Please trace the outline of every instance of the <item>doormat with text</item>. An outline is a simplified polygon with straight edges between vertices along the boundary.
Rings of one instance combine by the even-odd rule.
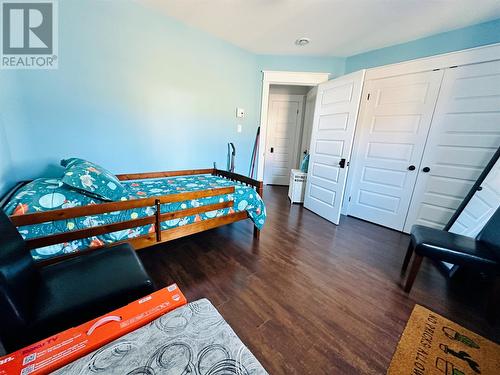
[[[389,375],[471,375],[479,374],[486,375],[500,375],[500,346],[421,306],[416,305],[399,342],[387,373]]]

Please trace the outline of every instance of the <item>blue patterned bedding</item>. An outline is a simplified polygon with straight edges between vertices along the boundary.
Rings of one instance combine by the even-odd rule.
[[[164,204],[160,207],[162,213],[170,212],[227,201],[234,201],[234,207],[224,208],[187,217],[165,221],[161,224],[162,230],[176,227],[229,214],[235,211],[246,211],[256,226],[261,230],[266,218],[266,212],[264,204],[260,196],[251,188],[218,176],[208,175],[194,175],[157,179],[153,179],[121,182],[127,189],[130,195],[127,199],[134,199],[231,186],[235,186],[235,193],[186,201]],[[5,206],[4,211],[9,215],[15,215],[103,203],[104,201],[83,194],[67,186],[59,179],[40,178],[33,181],[21,188]],[[86,228],[154,215],[154,207],[143,207],[135,209],[102,214],[20,227],[18,228],[23,238],[28,239],[74,230]],[[144,235],[154,231],[153,225],[128,229],[93,237],[45,247],[32,250],[32,256],[37,260],[46,259],[56,256],[81,250],[90,247],[99,247],[103,245]]]

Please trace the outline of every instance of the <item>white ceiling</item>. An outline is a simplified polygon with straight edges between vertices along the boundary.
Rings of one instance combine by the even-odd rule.
[[[500,0],[495,0],[139,0],[151,7],[183,22],[257,54],[279,54],[347,56],[412,40],[494,19],[500,18]],[[299,47],[294,44],[295,39],[303,36],[311,38],[311,43],[304,47]]]

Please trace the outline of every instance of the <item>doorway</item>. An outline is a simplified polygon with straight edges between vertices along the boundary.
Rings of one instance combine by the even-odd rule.
[[[298,95],[304,96],[302,107],[302,113],[299,134],[292,142],[296,147],[297,152],[292,152],[291,163],[287,168],[288,170],[287,175],[288,177],[292,167],[298,167],[301,158],[300,157],[303,151],[308,150],[302,145],[309,145],[308,135],[309,128],[307,124],[304,127],[304,113],[314,114],[314,109],[308,110],[304,103],[308,102],[307,98],[305,97],[312,87],[316,87],[320,83],[328,81],[330,74],[328,73],[292,72],[278,71],[263,71],[261,112],[260,131],[260,137],[258,142],[257,179],[269,183],[264,177],[266,161],[268,157],[272,159],[271,146],[267,140],[268,132],[268,122],[271,88],[278,94],[284,94],[280,91],[280,87],[292,86],[290,95],[296,95],[297,91],[292,90],[302,90]],[[282,177],[279,184],[289,185],[289,180],[285,181]],[[313,99],[308,101],[314,103]],[[307,131],[304,137],[304,131]],[[288,90],[286,88],[281,90]],[[275,149],[273,147],[273,154]]]
[[[308,86],[276,85],[271,85],[269,91],[268,116],[266,144],[267,155],[264,168],[264,183],[276,185],[289,185],[290,174],[291,170],[298,168],[301,160],[301,155],[306,152],[308,147],[303,144],[304,140],[311,137],[307,132],[312,126],[305,126],[305,112],[310,113],[313,109],[305,107],[308,102],[311,107],[311,101],[307,102],[306,97],[308,93],[312,88]]]

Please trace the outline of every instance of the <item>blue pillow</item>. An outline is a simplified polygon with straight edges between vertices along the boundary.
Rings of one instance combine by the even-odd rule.
[[[61,166],[65,167],[69,167],[73,164],[77,162],[84,163],[82,162],[86,162],[86,160],[78,158],[70,158],[68,159],[62,159],[60,162]]]
[[[75,158],[61,160],[61,165],[65,167],[65,171],[62,180],[65,184],[80,191],[85,194],[104,200],[111,201],[115,201],[128,199],[129,192],[112,173],[98,165],[82,159]]]

